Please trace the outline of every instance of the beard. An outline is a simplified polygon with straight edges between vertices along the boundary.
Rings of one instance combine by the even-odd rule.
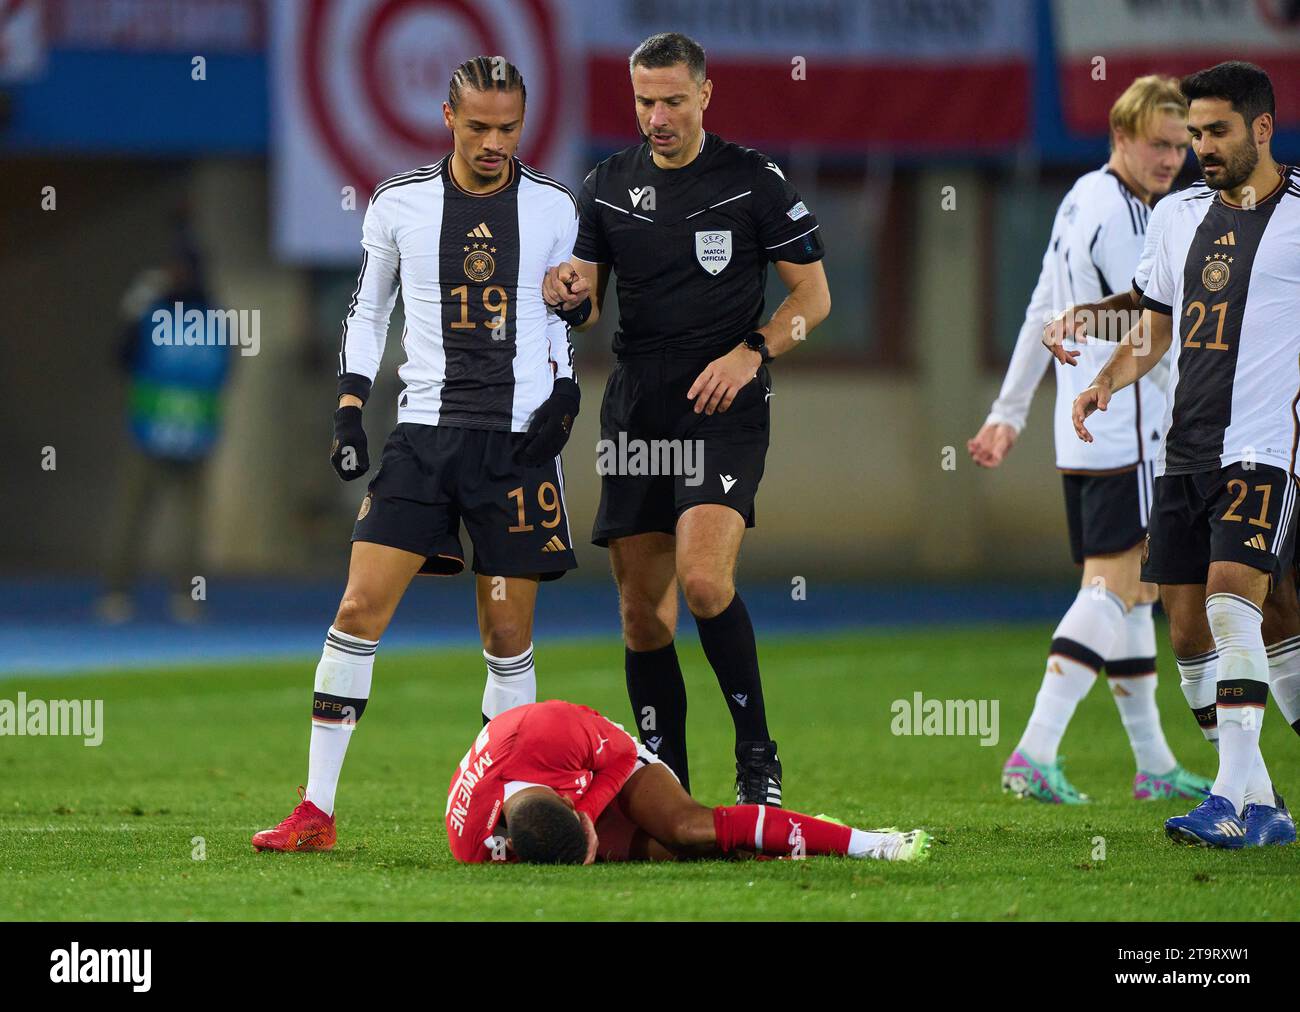
[[[475,184],[480,187],[486,187],[501,180],[509,163],[508,159],[503,161],[500,169],[494,174],[490,176],[482,174],[476,163],[471,163],[470,173]]]
[[[1251,175],[1259,161],[1259,150],[1249,137],[1238,147],[1227,153],[1226,158],[1218,156],[1208,164],[1220,166],[1222,170],[1218,179],[1213,182],[1206,176],[1206,183],[1213,190],[1230,190],[1241,186]],[[1207,163],[1202,161],[1203,172]]]

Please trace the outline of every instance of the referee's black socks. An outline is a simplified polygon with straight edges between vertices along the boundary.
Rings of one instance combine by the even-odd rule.
[[[723,691],[735,725],[737,742],[764,742],[770,740],[766,719],[754,630],[747,610],[738,592],[724,610],[712,618],[696,618],[702,647]]]
[[[686,738],[687,696],[683,677],[673,642],[650,652],[625,649],[626,684],[640,740],[674,771],[686,791],[690,793]]]

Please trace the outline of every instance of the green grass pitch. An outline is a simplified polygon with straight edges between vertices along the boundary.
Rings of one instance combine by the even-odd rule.
[[[554,869],[455,865],[446,847],[442,818],[450,772],[478,731],[482,672],[477,649],[380,653],[372,701],[352,743],[339,790],[339,846],[327,854],[254,854],[248,836],[288,814],[305,775],[312,659],[0,682],[0,698],[103,698],[104,744],[88,749],[79,739],[0,737],[0,919],[609,919],[989,919],[1291,919],[1297,912],[1295,847],[1219,853],[1172,846],[1160,824],[1191,805],[1131,801],[1132,761],[1115,707],[1100,684],[1082,704],[1063,746],[1072,780],[1095,798],[1093,805],[1066,809],[1010,800],[998,791],[998,772],[1032,707],[1050,627],[1018,626],[762,639],[760,646],[771,723],[785,764],[787,806],[809,813],[828,812],[858,826],[923,826],[938,837],[930,863],[912,866],[819,857],[800,862],[719,862]],[[616,720],[628,721],[619,642],[612,640],[551,644],[538,640],[541,695],[591,704]],[[690,750],[695,791],[705,804],[728,802],[732,773],[730,723],[715,683],[691,635],[679,645],[690,688]],[[898,737],[890,733],[892,700],[925,697],[1000,699],[1000,742],[985,748],[973,737]],[[1159,696],[1169,741],[1185,765],[1212,774],[1214,759],[1186,710],[1165,642]],[[1280,791],[1297,789],[1300,743],[1273,708],[1265,721],[1264,749]]]

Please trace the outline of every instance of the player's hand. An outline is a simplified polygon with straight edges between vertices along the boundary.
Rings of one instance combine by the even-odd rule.
[[[1086,334],[1075,312],[1075,307],[1071,306],[1054,317],[1045,327],[1042,339],[1043,344],[1058,362],[1072,366],[1076,365],[1080,352],[1076,350],[1065,349],[1063,342],[1068,338],[1072,338],[1078,343],[1086,343]]]
[[[727,354],[709,363],[696,379],[687,393],[687,399],[695,400],[694,412],[712,415],[715,411],[722,412],[727,411],[740,391],[754,379],[762,362],[761,355],[741,344]]]
[[[566,261],[547,270],[544,276],[542,286],[543,299],[548,306],[571,310],[582,304],[591,294],[589,283],[574,267],[571,263]]]
[[[588,848],[583,864],[588,865],[594,863],[598,848],[598,837],[593,823],[589,816],[581,811],[577,813],[587,840]]]
[[[555,380],[552,393],[534,412],[525,435],[516,452],[518,459],[530,466],[537,466],[559,455],[570,437],[573,422],[579,412],[580,402],[580,392],[577,383],[572,378],[562,377]]]
[[[968,440],[967,448],[973,461],[980,467],[995,468],[999,466],[1015,444],[1019,434],[1011,425],[1004,423],[986,423],[972,439]]]
[[[1088,416],[1096,410],[1106,411],[1111,395],[1109,384],[1094,382],[1075,398],[1072,408],[1072,419],[1075,431],[1079,438],[1088,444],[1095,440],[1084,424]]]
[[[330,459],[335,471],[346,482],[363,476],[369,469],[367,438],[362,423],[362,409],[355,406],[344,406],[334,412],[335,430]]]

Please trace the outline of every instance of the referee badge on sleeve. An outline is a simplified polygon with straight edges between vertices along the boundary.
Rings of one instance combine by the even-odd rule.
[[[696,231],[695,236],[695,250],[697,259],[701,266],[712,275],[717,275],[729,264],[732,253],[732,233],[728,230],[724,231],[712,230],[710,231]]]

